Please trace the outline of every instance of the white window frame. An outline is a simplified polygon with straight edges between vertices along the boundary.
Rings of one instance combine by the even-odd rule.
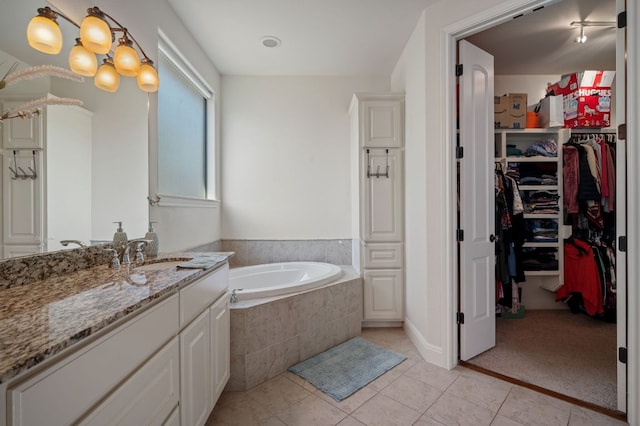
[[[164,194],[159,192],[154,196],[150,197],[150,203],[162,207],[187,207],[216,208],[220,205],[216,195],[216,178],[218,174],[216,157],[217,149],[216,129],[217,125],[216,118],[215,92],[197,70],[180,51],[172,41],[162,31],[158,29],[159,40],[158,45],[159,55],[163,55],[167,59],[182,73],[207,101],[207,128],[206,167],[206,193],[204,198],[181,196],[170,194]],[[157,152],[160,146],[156,146],[155,165],[156,170],[154,186],[157,192],[159,188],[159,168]]]

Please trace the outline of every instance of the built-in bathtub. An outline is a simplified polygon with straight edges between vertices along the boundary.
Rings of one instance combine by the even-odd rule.
[[[229,284],[229,290],[232,294],[232,302],[263,299],[287,295],[320,287],[337,280],[343,274],[342,267],[333,264],[316,262],[283,262],[234,268],[230,271]]]
[[[236,391],[249,389],[284,372],[291,366],[336,345],[361,334],[362,310],[362,280],[352,267],[313,262],[285,262],[244,267],[231,269],[229,286],[235,301],[231,303],[231,376],[226,389]]]

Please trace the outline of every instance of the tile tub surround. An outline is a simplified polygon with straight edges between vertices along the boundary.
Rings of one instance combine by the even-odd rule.
[[[231,253],[197,253],[187,252],[162,255],[144,263],[154,263],[162,259],[169,260],[208,254],[225,255],[225,259],[206,269],[169,269],[149,271],[136,271],[124,266],[119,270],[103,265],[51,277],[24,285],[0,289],[0,384],[59,353],[82,340],[99,332],[109,325],[170,294],[177,292],[180,287],[226,263]]]
[[[229,261],[232,267],[248,266],[269,263],[296,261],[305,261],[322,262],[340,265],[352,265],[352,240],[347,239],[333,240],[236,240],[230,239],[221,241],[222,251],[234,251],[236,255]]]
[[[226,388],[227,391],[240,391],[247,390],[286,371],[289,367],[351,338],[361,334],[362,309],[362,281],[351,267],[344,267],[345,274],[336,282],[320,288],[288,296],[250,307],[242,308],[231,306],[231,376]]]

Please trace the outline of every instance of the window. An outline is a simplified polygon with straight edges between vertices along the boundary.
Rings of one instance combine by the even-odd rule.
[[[208,118],[214,116],[212,111],[214,106],[212,91],[199,75],[170,42],[160,35],[160,43],[158,69],[161,85],[158,94],[158,137],[157,160],[158,192],[162,198],[172,197],[201,200],[213,199],[214,190],[213,186],[214,166],[213,158],[214,144],[212,127],[214,120]]]

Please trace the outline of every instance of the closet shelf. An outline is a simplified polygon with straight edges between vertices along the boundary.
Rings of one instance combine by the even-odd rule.
[[[512,163],[519,162],[517,163],[538,162],[544,162],[557,163],[559,158],[555,157],[534,156],[532,157],[509,157],[511,156],[505,158],[508,163]]]
[[[558,247],[558,242],[525,242],[522,247],[536,247],[543,248],[548,247],[553,248]]]
[[[546,213],[542,214],[529,213],[525,213],[523,216],[524,219],[556,219],[560,218],[560,213]]]
[[[527,190],[536,191],[543,191],[554,190],[558,190],[558,185],[519,185],[519,189],[522,191],[529,191]]]
[[[525,271],[525,275],[532,276],[556,276],[560,275],[558,270],[554,270],[548,271],[544,270],[546,271]]]

